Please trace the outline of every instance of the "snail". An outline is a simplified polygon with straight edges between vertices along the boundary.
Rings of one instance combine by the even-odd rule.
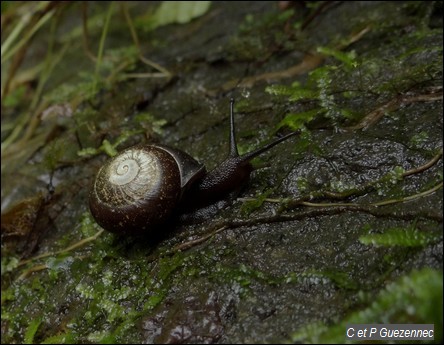
[[[97,174],[90,193],[89,203],[91,212],[97,223],[106,230],[119,234],[128,234],[133,235],[148,234],[172,217],[178,210],[185,209],[200,208],[222,199],[232,192],[238,190],[248,179],[253,169],[250,160],[297,133],[293,132],[281,137],[262,147],[245,154],[239,155],[235,138],[234,111],[234,99],[230,100],[230,120],[229,153],[226,159],[210,172],[206,172],[205,167],[183,151],[158,144],[140,144],[124,150],[119,154],[108,161],[101,167]]]

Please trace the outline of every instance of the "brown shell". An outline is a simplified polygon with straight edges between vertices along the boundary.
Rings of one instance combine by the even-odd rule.
[[[123,151],[118,155],[107,162],[98,172],[90,194],[90,210],[97,223],[105,229],[112,232],[122,234],[135,234],[148,233],[168,218],[172,213],[182,194],[182,184],[188,185],[190,181],[195,179],[204,174],[204,168],[191,157],[181,151],[177,150],[181,158],[187,157],[189,167],[186,171],[195,170],[190,172],[189,171],[185,183],[176,159],[169,151],[175,151],[161,146],[149,145],[138,145]]]

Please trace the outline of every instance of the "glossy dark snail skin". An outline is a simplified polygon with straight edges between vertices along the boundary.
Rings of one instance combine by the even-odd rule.
[[[279,138],[263,147],[240,156],[237,149],[235,134],[233,108],[235,99],[231,99],[230,108],[230,148],[228,156],[222,163],[213,170],[207,173],[205,167],[183,151],[156,144],[143,144],[130,147],[108,161],[101,167],[95,179],[90,195],[90,210],[97,223],[106,230],[119,234],[131,234],[135,235],[148,234],[168,219],[176,211],[184,205],[195,208],[203,207],[223,198],[228,194],[238,189],[247,181],[252,170],[251,160],[267,150],[297,133],[293,132]]]

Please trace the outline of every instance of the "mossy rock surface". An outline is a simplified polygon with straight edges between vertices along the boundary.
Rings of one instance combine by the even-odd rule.
[[[2,2],[2,11],[12,23],[5,26],[2,53],[2,313],[2,343],[231,343],[304,342],[343,343],[346,323],[435,323],[435,342],[442,342],[442,121],[442,2],[296,2],[288,8],[279,8],[278,2],[190,2],[172,18],[159,17],[158,3],[27,3]],[[107,157],[140,142],[156,142],[183,149],[211,170],[224,159],[228,150],[229,98],[236,97],[236,129],[241,153],[247,152],[295,129],[301,134],[280,144],[254,161],[256,169],[242,191],[212,217],[197,224],[177,222],[160,227],[161,235],[147,238],[124,238],[102,231],[88,211],[88,195],[94,176]],[[30,13],[30,22],[19,21],[24,9]]]

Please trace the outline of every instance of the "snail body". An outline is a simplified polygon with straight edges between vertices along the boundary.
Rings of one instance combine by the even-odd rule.
[[[165,146],[156,144],[146,145],[142,144],[130,147],[108,161],[102,166],[97,174],[90,193],[90,210],[97,223],[106,230],[120,234],[148,234],[171,217],[173,213],[185,205],[186,209],[202,207],[221,199],[231,192],[240,188],[248,179],[253,168],[250,162],[255,157],[297,133],[293,132],[277,139],[264,147],[239,156],[235,137],[233,107],[235,101],[231,99],[230,128],[230,149],[228,157],[215,169],[207,173],[205,167],[183,151]]]

